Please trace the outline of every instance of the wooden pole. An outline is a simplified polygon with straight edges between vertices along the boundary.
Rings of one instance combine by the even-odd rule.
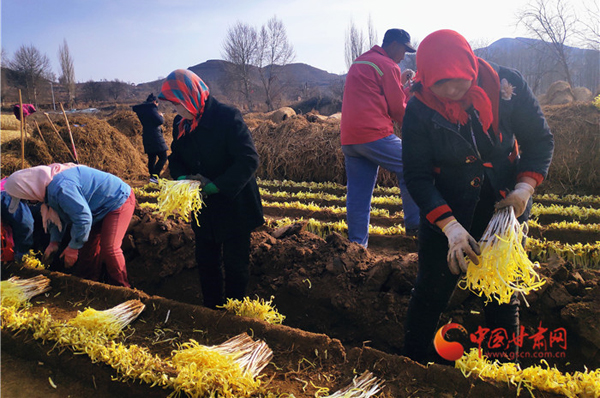
[[[21,125],[20,123],[21,137],[21,149],[22,165],[22,169],[26,168],[25,167],[25,160],[24,153],[25,143],[24,128],[24,124],[23,107],[21,89],[19,89],[19,107],[20,119]]]
[[[49,113],[44,112],[44,114],[48,120],[52,127],[54,131],[57,135],[59,139],[65,146],[72,159],[76,162],[78,162],[77,161],[66,143],[62,138],[60,135],[60,134],[50,118],[48,114]]]
[[[44,137],[43,136],[40,128],[39,125],[35,119],[34,121],[35,125],[39,134],[43,141],[46,145],[47,146],[48,146],[46,142]]]
[[[75,160],[75,163],[79,164],[78,163],[78,158],[71,129],[70,130],[70,125],[65,111],[62,103],[60,103],[60,107],[63,113],[66,123],[69,134],[73,152]]]

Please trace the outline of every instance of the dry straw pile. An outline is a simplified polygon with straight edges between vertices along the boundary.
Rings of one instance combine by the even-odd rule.
[[[600,110],[590,103],[576,102],[568,105],[544,106],[543,110],[555,139],[555,149],[547,180],[540,188],[556,193],[574,193],[600,195]]]
[[[346,183],[344,159],[340,143],[340,120],[335,118],[318,118],[313,115],[292,115],[277,123],[273,122],[270,117],[274,113],[262,114],[245,114],[245,120],[251,130],[261,162],[257,174],[260,178],[283,180]],[[543,110],[555,138],[556,147],[548,178],[540,188],[540,192],[592,194],[600,194],[600,111],[591,103],[576,102],[566,105],[544,106]],[[125,179],[146,179],[146,160],[141,142],[142,129],[135,113],[128,109],[121,109],[103,118],[93,116],[69,116],[80,163],[106,171]],[[72,162],[68,149],[69,135],[62,115],[54,115],[53,120],[63,139],[58,138],[47,121],[38,115],[28,118],[28,130],[32,137],[27,139],[25,150],[27,167],[55,162]],[[19,138],[2,144],[2,176],[6,176],[21,168],[20,133]],[[384,186],[397,186],[396,176],[382,169],[378,178],[378,184]],[[163,127],[165,139],[168,145],[172,142],[172,126],[174,114],[166,114]],[[32,122],[36,116],[46,143],[41,140]]]
[[[341,150],[339,120],[335,119],[309,121],[303,116],[293,116],[277,124],[269,120],[265,120],[256,127],[252,133],[261,161],[257,174],[262,179],[287,179],[296,181],[333,182],[345,184],[346,178],[343,154]],[[395,184],[395,177],[386,171],[381,171],[378,183],[387,186]]]
[[[78,156],[79,163],[93,167],[116,175],[122,178],[139,178],[146,175],[145,161],[140,153],[124,135],[106,122],[95,117],[85,116],[70,116],[69,120]],[[64,163],[74,161],[69,152],[71,147],[68,131],[62,114],[61,117],[53,116],[53,122],[62,138],[60,139],[47,121],[38,121],[45,142],[41,140],[36,130],[32,138],[28,138],[25,145],[25,167],[56,162]],[[2,176],[6,176],[21,168],[21,145],[20,140],[13,140],[2,144]],[[30,123],[29,131],[32,131]]]

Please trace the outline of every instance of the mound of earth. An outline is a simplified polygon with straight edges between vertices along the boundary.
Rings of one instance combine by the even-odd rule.
[[[67,319],[84,307],[107,308],[136,297],[147,305],[127,343],[147,346],[159,355],[168,355],[175,345],[192,338],[206,345],[217,344],[236,334],[251,330],[255,338],[264,339],[275,352],[275,358],[263,373],[273,388],[300,397],[314,396],[315,386],[327,386],[332,392],[348,383],[356,372],[370,370],[386,382],[385,397],[425,396],[516,396],[515,388],[463,376],[458,370],[442,365],[423,366],[398,355],[403,339],[403,324],[410,293],[417,269],[416,244],[412,238],[398,237],[393,244],[374,241],[369,251],[337,234],[333,234],[324,239],[306,231],[303,223],[277,229],[263,227],[252,234],[250,295],[269,299],[272,295],[275,307],[286,316],[285,326],[271,325],[257,320],[234,316],[202,307],[198,276],[195,268],[193,234],[189,225],[171,220],[165,221],[146,210],[137,209],[124,245],[133,289],[120,288],[83,280],[55,271],[34,271],[3,264],[3,279],[14,274],[27,277],[39,272],[50,277],[56,293],[41,300],[52,313]],[[577,270],[564,263],[554,262],[543,265],[542,271],[548,281],[542,290],[527,297],[530,307],[522,306],[521,322],[531,336],[539,325],[549,328],[566,327],[569,345],[567,358],[549,363],[564,371],[595,369],[600,365],[600,332],[597,326],[600,304],[599,271]],[[132,382],[110,382],[115,372],[106,366],[92,364],[84,357],[54,351],[24,333],[17,335],[2,331],[2,348],[10,360],[18,363],[17,358],[28,358],[37,364],[38,372],[51,367],[53,384],[59,381],[62,389],[69,391],[70,375],[78,374],[72,388],[81,390],[96,385],[95,396],[164,396],[165,392]],[[471,332],[483,324],[480,299],[458,289],[442,322],[458,322]],[[3,378],[3,389],[11,381]],[[396,247],[395,254],[390,255],[392,246]]]
[[[250,295],[267,299],[273,295],[275,305],[286,318],[285,324],[308,331],[326,334],[352,346],[368,346],[391,353],[399,353],[402,347],[406,310],[417,271],[416,242],[414,238],[401,236],[371,239],[369,251],[335,233],[323,239],[305,230],[305,225],[301,223],[278,231],[264,226],[252,234]],[[583,366],[593,369],[600,367],[600,330],[595,319],[600,315],[600,272],[596,270],[579,270],[557,260],[542,265],[541,272],[548,280],[541,290],[527,296],[528,306],[521,304],[521,321],[529,335],[535,333],[539,325],[552,328],[567,327],[569,339],[568,357],[552,362],[564,370],[583,370]],[[146,292],[194,304],[201,304],[198,272],[195,268],[193,234],[189,226],[171,221],[163,222],[147,212],[131,224],[131,247],[128,251],[128,267],[132,285]],[[474,331],[484,324],[481,299],[458,288],[441,322],[453,321],[462,324],[467,330]],[[523,360],[524,364],[536,362]]]
[[[168,358],[177,346],[192,339],[204,345],[219,344],[231,337],[245,332],[251,333],[253,338],[265,341],[275,354],[262,373],[267,390],[296,397],[311,397],[326,388],[333,392],[347,386],[356,374],[368,370],[374,372],[385,384],[383,395],[387,397],[408,397],[417,394],[424,397],[447,396],[479,397],[484,396],[515,396],[516,388],[500,383],[484,381],[474,376],[467,378],[458,370],[450,367],[433,364],[426,367],[399,356],[388,354],[364,345],[360,347],[346,346],[337,339],[321,334],[308,332],[286,326],[272,325],[259,320],[237,316],[146,294],[138,290],[115,287],[83,280],[57,272],[13,268],[5,266],[4,273],[16,274],[24,278],[42,274],[51,279],[52,293],[34,299],[34,305],[30,311],[35,313],[45,308],[56,321],[66,321],[77,315],[77,310],[90,307],[100,310],[110,308],[127,300],[139,299],[147,306],[131,329],[126,331],[126,337],[120,339],[124,344],[145,347],[153,354],[161,358]],[[163,397],[170,392],[131,380],[120,382],[114,379],[121,376],[105,364],[94,364],[84,355],[74,355],[68,350],[52,348],[52,343],[35,340],[30,332],[16,333],[2,330],[3,370],[2,386],[4,394],[12,390],[18,396],[61,396],[92,396],[99,398],[120,396],[135,397]],[[32,366],[37,362],[37,374],[29,375],[24,371],[20,374],[21,378],[34,378],[36,383],[16,386],[13,378],[5,379],[5,352],[12,363],[21,364],[14,358],[29,358]],[[39,373],[49,374],[47,386],[39,382]],[[16,376],[9,370],[9,376]]]

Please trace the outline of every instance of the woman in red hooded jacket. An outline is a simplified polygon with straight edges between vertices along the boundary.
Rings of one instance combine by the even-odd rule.
[[[467,270],[465,255],[478,264],[479,247],[477,242],[482,235],[496,208],[512,206],[520,222],[527,222],[534,189],[546,176],[554,148],[553,138],[537,101],[524,79],[517,71],[491,64],[476,56],[463,36],[453,30],[441,30],[428,35],[419,45],[416,56],[417,72],[413,98],[408,103],[403,122],[403,155],[407,187],[421,211],[421,224],[419,228],[419,269],[408,310],[405,328],[404,355],[421,362],[438,359],[432,349],[432,343],[440,316],[445,308],[461,274]],[[509,339],[519,334],[519,300],[514,295],[511,303],[501,305],[490,303],[484,306],[487,329],[499,328],[504,329]],[[514,359],[517,346],[506,341],[502,348],[507,358]]]

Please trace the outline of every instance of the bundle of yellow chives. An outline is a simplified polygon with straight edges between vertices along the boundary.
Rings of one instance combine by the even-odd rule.
[[[201,193],[200,182],[195,180],[178,180],[176,181],[164,179],[159,179],[158,184],[160,192],[157,198],[157,203],[159,210],[165,217],[172,216],[181,218],[188,223],[190,220],[190,214],[201,210],[204,204]],[[196,222],[198,223],[197,217]]]
[[[40,252],[36,252],[32,249],[31,249],[28,254],[23,255],[22,261],[23,265],[29,268],[38,269],[46,269],[46,266],[41,262],[39,258],[42,254]]]
[[[139,300],[129,300],[108,310],[100,311],[90,308],[85,309],[83,312],[79,312],[77,316],[69,321],[68,324],[75,327],[82,328],[92,331],[104,334],[109,337],[113,337],[117,335],[128,325],[135,320],[144,309],[145,305]]]
[[[338,391],[331,395],[330,395],[323,398],[368,398],[378,393],[383,386],[383,382],[379,381],[370,371],[366,371],[361,375],[354,378],[351,384]]]
[[[455,363],[455,367],[459,369],[468,378],[472,373],[477,376],[511,384],[517,387],[517,396],[519,396],[521,387],[527,388],[533,397],[534,389],[561,394],[571,397],[579,396],[584,397],[600,397],[600,370],[569,373],[562,374],[558,369],[550,367],[545,360],[541,360],[540,364],[521,369],[517,363],[500,363],[496,360],[492,362],[484,356],[480,356],[477,348],[473,348],[470,352],[466,353]],[[542,367],[543,363],[547,366]]]
[[[273,296],[271,296],[270,300],[266,301],[263,299],[258,299],[252,300],[248,297],[246,297],[241,301],[237,299],[228,299],[225,305],[220,307],[239,316],[244,316],[253,318],[257,318],[272,324],[281,324],[285,318],[285,316],[279,313],[272,304]]]
[[[480,242],[481,254],[479,258],[480,264],[476,265],[471,261],[467,259],[468,267],[465,278],[459,282],[459,286],[464,289],[469,289],[480,296],[485,295],[487,303],[495,299],[500,303],[508,303],[513,293],[518,291],[523,297],[528,293],[541,287],[545,282],[536,272],[534,268],[539,267],[539,263],[531,263],[522,245],[525,235],[521,226],[516,219],[512,206],[496,211],[489,223]]]
[[[21,279],[17,277],[13,277],[7,280],[0,282],[1,305],[4,307],[13,307],[17,308],[23,306],[29,305],[29,299],[35,296],[46,292],[50,290],[50,280],[41,274],[35,277],[27,279]]]
[[[259,389],[260,382],[256,377],[274,355],[264,341],[253,341],[247,334],[243,333],[217,346],[204,346],[191,339],[188,343],[182,344],[180,349],[173,352],[172,363],[178,372],[178,376],[174,381],[175,392],[184,391],[189,395],[195,397],[211,396],[234,397],[249,397]]]

